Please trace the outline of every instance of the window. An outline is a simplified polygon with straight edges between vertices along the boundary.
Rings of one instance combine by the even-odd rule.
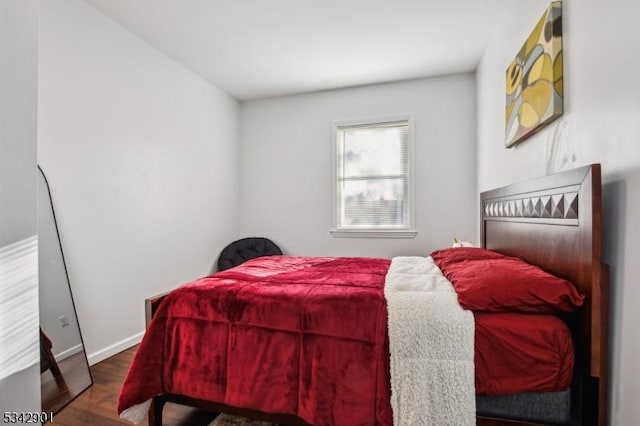
[[[361,122],[335,125],[335,227],[332,231],[333,236],[358,236],[413,237],[416,233],[412,228],[410,153],[410,136],[411,123],[409,118],[371,122]]]

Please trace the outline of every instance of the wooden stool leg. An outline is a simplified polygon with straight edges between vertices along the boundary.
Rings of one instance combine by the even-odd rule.
[[[152,400],[151,405],[149,409],[149,426],[162,426],[162,414],[163,408],[166,402],[165,400],[160,397],[154,397]]]
[[[47,356],[49,357],[50,367],[51,370],[53,375],[56,379],[58,379],[62,377],[61,371],[54,356],[53,355],[50,351],[51,350],[47,350]]]
[[[55,380],[59,387],[66,387],[66,383],[56,360],[52,352],[52,344],[50,339],[43,333],[42,329],[40,329],[40,344],[41,366],[41,373],[47,370],[45,369],[50,369],[53,376]]]

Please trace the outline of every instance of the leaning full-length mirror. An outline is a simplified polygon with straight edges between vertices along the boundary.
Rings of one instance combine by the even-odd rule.
[[[38,167],[38,253],[39,277],[40,347],[42,411],[57,412],[92,384],[92,380],[76,314],[54,211],[52,195],[44,172]]]

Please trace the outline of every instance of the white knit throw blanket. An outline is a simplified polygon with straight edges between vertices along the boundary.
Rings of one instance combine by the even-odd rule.
[[[475,425],[474,330],[473,314],[461,308],[452,285],[443,275],[430,257],[394,257],[386,277],[385,293],[388,309],[388,324],[391,376],[391,399],[394,426],[443,425]]]

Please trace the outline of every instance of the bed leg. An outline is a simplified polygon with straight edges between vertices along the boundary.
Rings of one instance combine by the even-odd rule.
[[[149,416],[148,414],[149,422],[149,426],[162,426],[162,414],[163,408],[166,402],[163,398],[159,397],[153,397],[149,410]]]

